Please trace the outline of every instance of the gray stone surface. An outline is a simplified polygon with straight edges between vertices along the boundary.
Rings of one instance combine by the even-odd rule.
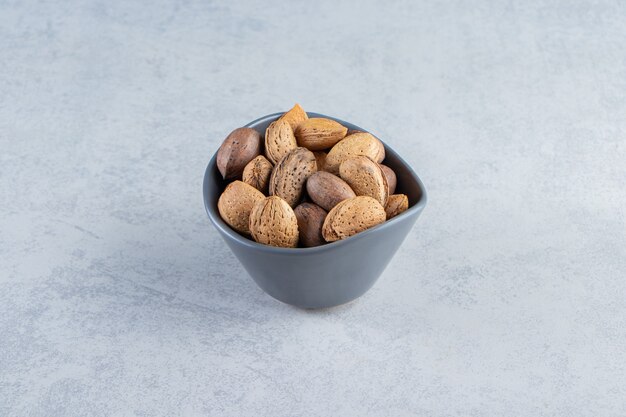
[[[399,416],[626,416],[626,8],[623,1],[559,1],[545,2],[301,2],[60,2],[0,1],[0,416]],[[302,311],[276,302],[258,289],[218,238],[202,209],[201,182],[206,162],[229,130],[262,115],[288,108],[296,100],[308,109],[350,120],[379,134],[414,166],[429,190],[430,204],[376,287],[355,303],[325,311]]]

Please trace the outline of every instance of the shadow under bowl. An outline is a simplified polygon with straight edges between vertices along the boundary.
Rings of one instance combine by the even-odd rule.
[[[427,203],[426,191],[418,176],[399,155],[385,144],[386,157],[383,163],[393,169],[397,176],[397,193],[407,194],[409,201],[409,209],[388,221],[343,240],[312,248],[278,248],[257,243],[237,233],[222,220],[217,209],[217,201],[228,182],[223,180],[216,166],[216,155],[210,160],[204,176],[203,193],[205,208],[210,219],[226,243],[259,287],[277,300],[302,308],[324,308],[336,306],[349,302],[359,297],[369,290],[380,276],[412,228]],[[284,113],[275,113],[260,118],[246,125],[258,131],[263,137],[269,124]],[[350,129],[367,131],[355,125],[329,116],[308,112],[309,117],[323,117],[335,120]]]

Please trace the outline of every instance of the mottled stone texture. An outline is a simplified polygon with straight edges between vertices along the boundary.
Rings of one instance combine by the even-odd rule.
[[[618,1],[422,2],[279,2],[155,1],[41,2],[0,0],[0,416],[110,416],[626,416],[626,4]],[[340,117],[372,130],[404,156],[423,178],[430,194],[429,206],[377,285],[359,301],[327,311],[305,312],[276,302],[257,288],[211,227],[201,203],[201,180],[209,158],[230,130],[259,116],[291,107],[296,100],[306,109]]]

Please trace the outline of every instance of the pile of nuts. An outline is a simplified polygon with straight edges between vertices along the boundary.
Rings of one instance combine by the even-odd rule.
[[[383,222],[405,211],[409,204],[407,195],[395,194],[396,176],[392,169],[381,164],[385,157],[384,145],[370,133],[349,130],[336,121],[324,118],[309,118],[304,110],[297,104],[269,125],[264,140],[255,129],[239,128],[230,133],[219,148],[217,155],[217,167],[224,180],[230,181],[218,200],[218,209],[221,217],[231,228],[263,244],[281,247],[312,247],[346,238]]]

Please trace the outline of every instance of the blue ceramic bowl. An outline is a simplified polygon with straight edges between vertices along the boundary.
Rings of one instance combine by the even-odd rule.
[[[396,193],[407,194],[409,201],[409,209],[403,213],[382,224],[343,240],[312,248],[280,248],[259,244],[239,234],[228,226],[220,217],[217,207],[218,198],[227,184],[221,177],[216,166],[216,155],[211,159],[205,173],[203,187],[204,202],[208,216],[224,240],[252,278],[265,292],[282,302],[303,308],[322,308],[340,305],[358,298],[370,289],[382,273],[412,228],[427,203],[426,191],[418,176],[399,155],[385,145],[386,156],[384,163],[395,171],[398,182]],[[275,113],[256,120],[246,125],[257,130],[263,136],[268,125],[284,113]],[[350,129],[367,131],[351,123],[316,113],[308,113],[309,117],[323,117],[335,120]]]

